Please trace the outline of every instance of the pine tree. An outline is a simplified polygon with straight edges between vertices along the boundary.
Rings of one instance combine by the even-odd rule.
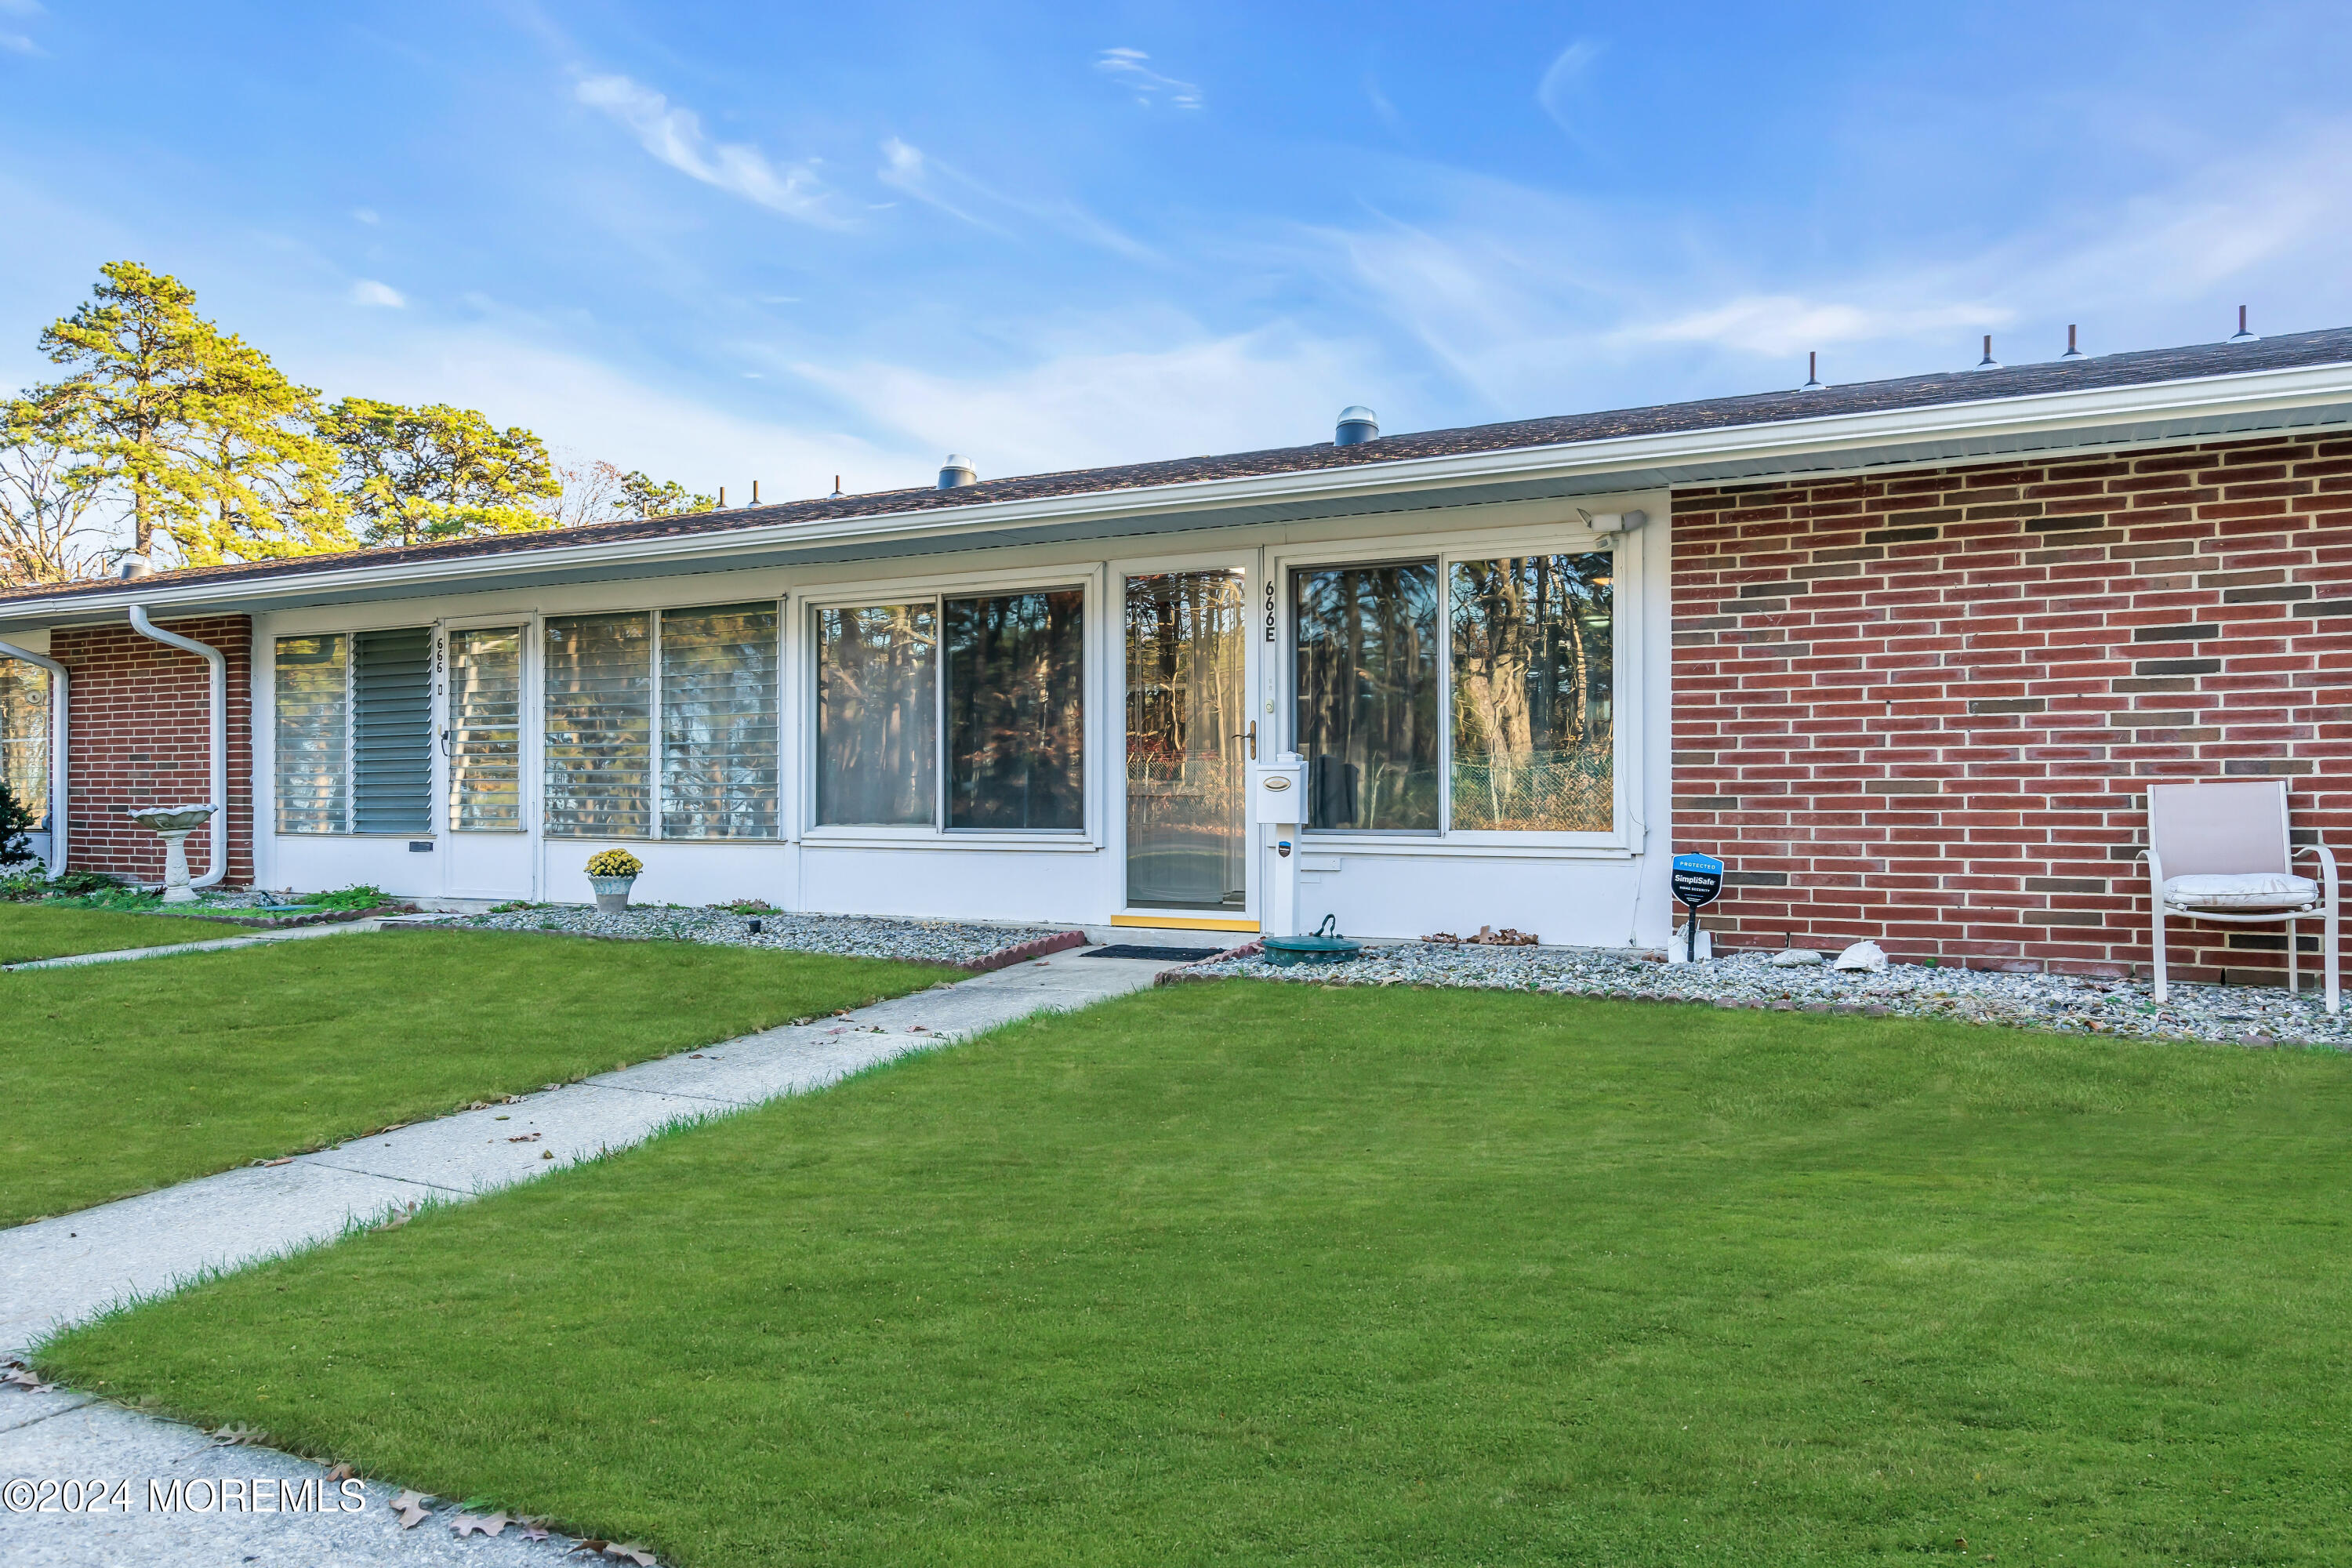
[[[152,555],[160,538],[173,542],[184,560],[197,563],[347,547],[339,505],[330,487],[330,453],[311,431],[317,394],[289,383],[266,355],[196,315],[194,291],[175,279],[122,260],[103,266],[91,300],[42,332],[39,348],[69,374],[21,400],[40,437],[87,459],[73,469],[78,485],[110,487],[128,498],[133,550]]]
[[[479,412],[439,404],[415,408],[363,398],[344,398],[327,412],[320,433],[340,453],[343,492],[362,542],[368,545],[399,547],[470,536],[543,530],[557,525],[543,503],[562,494],[545,445],[521,426],[499,430]]]

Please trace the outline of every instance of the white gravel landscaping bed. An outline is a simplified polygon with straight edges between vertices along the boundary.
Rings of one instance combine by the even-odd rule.
[[[1454,986],[1785,1010],[1909,1016],[2081,1033],[2261,1045],[2294,1043],[2352,1050],[2352,1014],[2328,1016],[2315,988],[2292,997],[2283,988],[2172,984],[2168,1003],[2158,1008],[2147,981],[2011,973],[1895,963],[1877,973],[1772,966],[1765,955],[1735,955],[1695,965],[1669,965],[1620,952],[1563,948],[1508,948],[1402,942],[1369,945],[1359,958],[1339,964],[1275,967],[1255,954],[1189,964],[1180,973],[1188,978],[1232,976],[1328,984]]]
[[[627,940],[666,940],[940,963],[968,968],[982,967],[1008,951],[1063,937],[1071,928],[783,912],[740,914],[720,908],[646,906],[614,914],[601,913],[591,906],[550,904],[488,914],[447,917],[435,924],[482,930],[554,932]],[[755,935],[750,928],[755,919],[762,929]]]

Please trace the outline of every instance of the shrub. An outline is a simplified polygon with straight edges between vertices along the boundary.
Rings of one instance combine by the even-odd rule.
[[[394,901],[380,889],[369,884],[358,884],[338,890],[303,895],[297,900],[305,907],[338,910],[369,910]]]
[[[29,805],[17,798],[8,785],[5,777],[0,777],[0,870],[37,864],[37,859],[26,834],[38,824]]]

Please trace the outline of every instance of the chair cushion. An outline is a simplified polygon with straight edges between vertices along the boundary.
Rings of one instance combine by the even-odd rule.
[[[2169,879],[2163,884],[2166,902],[2183,908],[2249,912],[2296,909],[2316,902],[2321,892],[2317,884],[2309,879],[2279,873],[2184,875]]]

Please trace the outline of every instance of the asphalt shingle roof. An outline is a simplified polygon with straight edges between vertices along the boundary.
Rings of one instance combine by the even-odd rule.
[[[611,542],[717,533],[776,525],[855,519],[1232,479],[1360,467],[1402,460],[1767,425],[1802,419],[2153,384],[2255,371],[2352,363],[2352,329],[2331,329],[2233,343],[2216,343],[1829,386],[1388,436],[1371,443],[1340,447],[1330,443],[987,480],[952,489],[910,489],[740,508],[659,519],[595,524],[548,532],[491,536],[407,548],[155,573],[148,583],[263,580],[339,567],[496,556]],[[119,580],[0,593],[0,601],[118,589]]]

